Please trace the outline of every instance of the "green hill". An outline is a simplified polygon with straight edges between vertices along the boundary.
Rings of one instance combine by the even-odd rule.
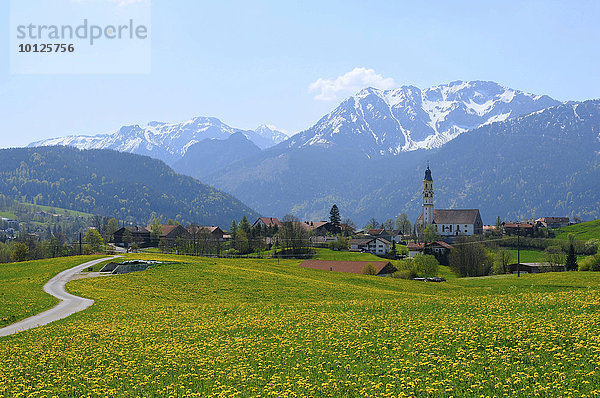
[[[555,239],[560,240],[564,240],[568,239],[569,234],[573,234],[576,240],[586,241],[590,239],[600,239],[600,220],[595,220],[587,222],[571,225],[561,228],[559,233],[557,233]]]
[[[257,213],[232,196],[187,176],[177,174],[161,161],[142,156],[108,150],[81,150],[64,147],[42,147],[9,149],[0,150],[0,193],[20,202],[35,203],[39,205],[73,210],[86,213],[98,214],[119,219],[145,223],[154,215],[165,219],[173,218],[183,223],[194,222],[198,224],[228,226],[233,219],[240,220],[244,214],[250,218],[258,217]]]

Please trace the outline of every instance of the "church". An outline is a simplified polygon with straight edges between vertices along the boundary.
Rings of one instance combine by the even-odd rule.
[[[424,229],[431,225],[435,228],[440,235],[445,236],[452,236],[482,234],[483,230],[483,223],[478,209],[434,209],[433,200],[433,181],[430,168],[427,166],[423,183],[423,209],[422,213],[417,220],[417,224]]]

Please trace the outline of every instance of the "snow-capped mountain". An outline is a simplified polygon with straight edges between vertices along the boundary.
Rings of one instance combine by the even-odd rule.
[[[404,86],[397,89],[385,90],[366,88],[344,101],[333,111],[319,120],[313,127],[292,137],[286,145],[292,148],[298,148],[312,146],[361,148],[363,152],[369,156],[378,155],[396,155],[403,152],[419,149],[430,149],[439,147],[465,132],[491,123],[525,115],[536,111],[560,104],[561,103],[545,95],[535,95],[504,87],[494,82],[478,81],[463,82],[458,81],[422,90],[413,86]]]
[[[29,147],[62,145],[76,147],[80,149],[111,149],[119,151],[151,156],[171,164],[184,156],[189,147],[205,139],[226,139],[236,132],[240,132],[262,149],[273,146],[287,138],[285,134],[271,126],[261,125],[255,130],[244,130],[232,128],[216,118],[206,117],[198,117],[186,122],[178,123],[151,122],[143,127],[138,125],[124,126],[115,132],[93,136],[80,135],[49,139],[31,143]]]

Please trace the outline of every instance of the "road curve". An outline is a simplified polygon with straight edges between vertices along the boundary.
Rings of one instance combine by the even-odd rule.
[[[50,323],[57,320],[65,318],[77,312],[84,310],[93,304],[95,300],[78,297],[69,293],[65,290],[65,285],[78,273],[87,268],[104,261],[116,258],[121,256],[112,256],[87,262],[61,272],[52,278],[44,285],[43,290],[47,293],[61,300],[59,304],[49,310],[42,312],[38,314],[22,320],[0,329],[0,337],[6,336]]]

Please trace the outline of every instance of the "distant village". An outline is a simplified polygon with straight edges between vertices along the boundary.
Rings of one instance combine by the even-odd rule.
[[[65,248],[51,249],[55,252],[75,254],[79,252],[97,250],[99,243],[111,245],[115,250],[136,251],[156,248],[161,252],[182,254],[228,256],[268,256],[310,258],[315,248],[328,248],[338,251],[369,253],[385,259],[413,258],[420,254],[434,255],[441,264],[447,265],[449,252],[453,249],[457,240],[466,237],[513,236],[534,237],[542,231],[558,229],[571,224],[569,217],[544,217],[526,222],[498,220],[495,225],[483,225],[480,209],[438,209],[434,207],[434,195],[432,171],[427,165],[423,181],[421,214],[415,222],[411,223],[405,214],[380,224],[372,218],[366,228],[358,228],[349,220],[342,222],[337,205],[332,206],[329,220],[313,221],[301,221],[288,214],[281,219],[274,217],[260,217],[255,220],[242,219],[238,222],[234,221],[228,230],[215,226],[181,225],[173,220],[166,224],[155,218],[150,225],[128,225],[119,227],[117,220],[98,217],[94,226],[87,226],[88,233],[69,246],[64,234],[71,224],[80,225],[85,218],[79,216],[65,215],[44,211],[25,213],[28,223],[6,217],[0,218],[0,241],[9,241],[26,234],[31,241],[44,235],[53,239]],[[96,231],[98,236],[93,239],[91,231]],[[64,238],[56,239],[61,233]]]

